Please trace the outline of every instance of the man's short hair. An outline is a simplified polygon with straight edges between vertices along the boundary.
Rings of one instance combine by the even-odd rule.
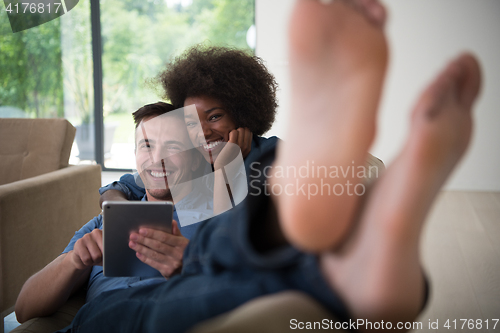
[[[158,103],[148,104],[143,106],[133,113],[133,116],[135,124],[135,128],[137,128],[142,120],[158,116],[175,110],[174,106],[168,103],[162,102],[156,102]]]

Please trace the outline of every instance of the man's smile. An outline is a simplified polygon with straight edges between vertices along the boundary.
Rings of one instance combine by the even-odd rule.
[[[170,175],[171,173],[172,172],[167,172],[150,170],[149,173],[152,177],[157,178],[162,178]]]

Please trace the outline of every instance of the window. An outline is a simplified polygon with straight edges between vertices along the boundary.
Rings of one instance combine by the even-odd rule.
[[[131,114],[142,105],[159,101],[161,93],[146,82],[159,73],[167,62],[190,46],[199,43],[231,46],[251,50],[255,47],[254,0],[86,0],[80,0],[78,5],[61,17],[34,28],[12,34],[8,19],[0,20],[0,104],[0,117],[65,117],[78,129],[70,163],[89,163],[95,160],[103,164],[104,169],[131,169],[135,167],[133,138],[134,126]],[[100,31],[91,25],[91,17],[99,17],[102,54],[93,53],[92,34]],[[102,149],[102,156],[95,156],[95,141]],[[95,135],[96,128],[103,133],[103,141]],[[102,126],[94,126],[94,113],[98,122],[103,119]],[[101,65],[96,72],[98,79],[94,80],[95,63]],[[3,7],[0,16],[7,17]]]
[[[135,162],[133,153],[134,143],[134,126],[131,113],[143,105],[158,101],[159,97],[154,88],[145,83],[145,79],[152,78],[158,74],[167,62],[190,46],[205,41],[215,45],[230,45],[248,49],[247,32],[253,24],[254,0],[235,1],[231,0],[169,0],[165,1],[103,0],[100,4],[103,47],[102,61],[103,73],[104,156],[104,167],[109,168],[134,168]]]

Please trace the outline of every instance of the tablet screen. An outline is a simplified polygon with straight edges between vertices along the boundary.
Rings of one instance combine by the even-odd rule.
[[[173,206],[172,202],[165,201],[161,202],[133,201],[107,201],[103,203],[103,274],[107,277],[123,277],[127,276],[148,277],[161,277],[160,272],[139,260],[136,256],[136,252],[129,247],[129,237],[132,232],[138,232],[140,227],[147,227],[172,233],[172,222]]]

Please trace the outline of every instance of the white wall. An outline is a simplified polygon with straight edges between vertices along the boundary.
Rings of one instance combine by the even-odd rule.
[[[390,12],[387,32],[391,48],[391,63],[380,112],[378,136],[370,152],[382,159],[387,165],[395,157],[403,142],[407,133],[411,108],[420,93],[427,84],[448,61],[463,50],[470,50],[478,56],[482,64],[484,79],[482,93],[475,110],[475,131],[468,153],[448,182],[446,188],[458,190],[479,190],[500,191],[500,63],[500,0],[383,0]],[[267,135],[276,135],[285,139],[286,113],[288,109],[290,93],[288,80],[287,33],[288,19],[294,0],[256,0],[257,54],[265,60],[270,70],[276,77],[281,88],[279,94],[280,105],[277,122]]]

